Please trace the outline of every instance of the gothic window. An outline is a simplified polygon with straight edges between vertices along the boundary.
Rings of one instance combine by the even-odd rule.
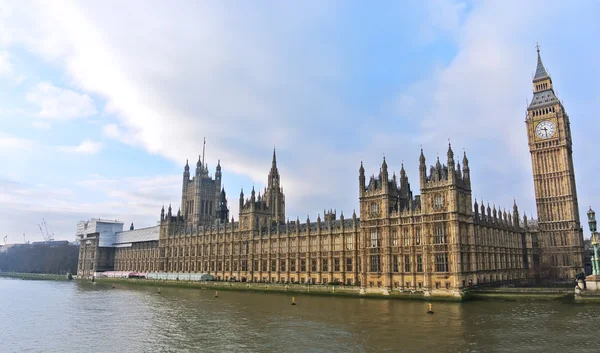
[[[396,230],[392,230],[391,233],[392,242],[392,246],[394,246],[395,247],[399,245],[398,242],[398,232]]]
[[[310,240],[310,250],[311,252],[315,252],[319,250],[318,248],[319,246],[319,241],[318,237],[311,237]]]
[[[299,242],[299,251],[302,252],[306,252],[307,250],[307,241],[305,237],[303,238],[301,238]]]
[[[370,258],[370,272],[380,272],[380,255],[371,255]]]
[[[286,260],[280,260],[280,271],[286,271]]]
[[[372,202],[370,206],[370,210],[371,214],[377,214],[379,210],[378,203],[374,202]]]
[[[335,258],[334,261],[334,271],[339,272],[340,270],[340,260],[339,258]]]
[[[420,228],[415,228],[415,245],[421,245],[421,232]]]
[[[296,260],[294,259],[290,259],[290,271],[296,271]]]
[[[393,258],[393,272],[399,272],[398,256],[396,255],[394,255]]]
[[[410,240],[409,231],[406,227],[403,231],[404,234],[403,235],[404,246],[410,246]]]
[[[353,265],[352,262],[352,258],[346,258],[346,270],[347,272],[351,272],[352,270]]]
[[[340,235],[336,235],[333,239],[333,249],[334,251],[338,251],[342,250],[342,236]],[[324,251],[329,251],[329,246],[327,246],[327,250]]]
[[[327,272],[328,270],[328,259],[323,259],[322,262],[322,270],[323,272]]]
[[[353,250],[353,236],[351,235],[347,235],[346,238],[346,250]]]
[[[273,242],[272,240],[271,247],[273,253],[277,253],[277,242],[275,239]]]
[[[295,253],[297,251],[296,246],[296,239],[294,238],[293,237],[290,241],[290,252]]]
[[[376,230],[372,230],[371,233],[371,239],[370,237],[371,242],[371,246],[372,248],[376,248],[380,247],[380,233]]]
[[[311,262],[311,270],[312,272],[316,272],[317,270],[317,261],[316,259],[312,259]]]
[[[417,272],[423,272],[423,271],[422,255],[418,254],[417,257]]]
[[[283,253],[287,253],[287,242],[284,238],[282,241],[281,239],[280,246],[280,252]]]
[[[440,225],[436,225],[434,228],[434,244],[446,244],[447,240],[445,225],[446,224],[442,224]]]
[[[436,272],[449,272],[448,269],[448,254],[446,253],[442,253],[440,254],[436,254],[435,257],[435,262]]]
[[[444,205],[444,200],[442,195],[438,194],[434,196],[434,209],[441,209]]]

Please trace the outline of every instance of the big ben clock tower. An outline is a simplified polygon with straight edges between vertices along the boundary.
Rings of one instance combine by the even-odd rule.
[[[541,60],[539,46],[537,46],[538,59],[536,71],[533,80],[533,99],[527,110],[526,124],[531,155],[538,220],[542,250],[542,276],[557,279],[573,278],[578,273],[583,271],[583,232],[580,224],[577,193],[576,188],[572,154],[572,139],[569,118],[564,107],[555,94],[551,80]]]

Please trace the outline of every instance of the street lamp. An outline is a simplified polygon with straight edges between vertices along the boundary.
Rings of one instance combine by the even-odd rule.
[[[591,233],[591,242],[593,249],[592,268],[593,266],[593,275],[600,275],[600,259],[598,247],[598,237],[596,232],[597,230],[597,223],[595,219],[595,213],[590,206],[589,212],[587,212],[589,228]]]

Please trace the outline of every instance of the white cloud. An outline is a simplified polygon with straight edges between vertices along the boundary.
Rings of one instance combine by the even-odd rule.
[[[384,151],[391,169],[398,170],[403,157],[415,190],[419,144],[423,144],[429,161],[445,151],[446,139],[451,138],[457,154],[464,146],[470,154],[476,194],[510,206],[513,195],[529,197],[529,210],[533,209],[530,165],[522,120],[530,90],[530,72],[535,66],[534,42],[569,44],[556,34],[570,33],[576,40],[594,20],[595,8],[579,13],[560,2],[513,1],[475,2],[467,9],[463,1],[434,1],[426,3],[428,12],[422,21],[424,38],[429,42],[440,36],[450,35],[457,54],[447,63],[397,95],[387,107],[401,119],[385,122],[371,105],[358,114],[338,91],[340,82],[346,82],[346,54],[336,45],[338,38],[321,29],[336,21],[336,7],[320,1],[317,5],[273,6],[267,11],[246,11],[222,3],[190,2],[185,4],[118,2],[119,12],[106,3],[44,3],[14,7],[10,21],[0,22],[0,35],[20,43],[52,64],[63,67],[70,86],[106,101],[105,112],[114,114],[118,122],[104,126],[105,135],[181,163],[202,151],[202,137],[207,136],[209,161],[221,158],[225,179],[232,171],[263,184],[268,170],[272,145],[277,147],[290,216],[337,205],[351,208],[357,205],[357,170],[361,156],[368,171],[377,171]],[[578,25],[548,27],[551,21]],[[423,123],[407,132],[405,126],[416,121]],[[593,139],[590,132],[582,131],[581,141]],[[370,122],[356,116],[363,113],[377,121]],[[588,111],[594,111],[596,99],[590,99]],[[578,80],[599,81],[587,75]],[[431,55],[442,56],[435,46]]]
[[[7,51],[1,50],[0,51],[0,77],[5,77],[11,74],[12,74],[13,70],[12,64],[9,55]]]
[[[28,150],[34,147],[35,143],[34,141],[27,139],[20,138],[0,133],[0,156],[2,152],[11,150],[10,153],[14,153],[14,150]]]
[[[11,205],[0,213],[0,222],[12,241],[22,241],[22,233],[26,232],[28,240],[32,241],[41,238],[36,224],[45,218],[51,231],[55,233],[57,239],[73,240],[77,221],[97,217],[122,220],[127,224],[134,222],[137,227],[156,225],[160,212],[160,208],[163,203],[176,205],[178,201],[177,190],[180,190],[180,176],[167,175],[130,178],[112,179],[101,176],[94,176],[89,179],[75,183],[67,188],[53,185],[33,185],[0,178],[0,205]]]
[[[97,114],[97,111],[93,101],[89,95],[58,87],[48,82],[40,82],[27,95],[27,101],[39,106],[40,110],[37,114],[38,118],[43,118],[55,120],[66,120],[76,118],[89,116]]]
[[[101,142],[97,142],[87,139],[76,146],[60,146],[56,149],[63,152],[73,153],[86,154],[97,154],[101,150],[103,146]]]
[[[437,151],[441,157],[445,155],[444,150],[431,150],[431,146],[440,146],[440,142],[451,139],[456,152],[464,147],[469,155],[475,195],[509,206],[514,196],[530,214],[535,208],[530,156],[528,150],[524,120],[526,109],[526,99],[531,99],[531,71],[535,69],[536,61],[535,42],[539,41],[554,46],[561,45],[560,34],[577,38],[583,30],[577,26],[572,27],[572,33],[562,28],[549,28],[544,24],[554,21],[589,23],[598,11],[598,4],[590,4],[587,10],[572,11],[566,3],[544,3],[544,7],[535,1],[517,3],[509,1],[477,3],[456,29],[457,53],[449,64],[434,71],[431,76],[400,93],[396,101],[400,116],[407,118],[417,116],[421,122],[421,132],[428,162],[432,165]],[[547,63],[559,61],[559,50],[553,50],[552,54],[547,51],[541,51],[548,69],[559,69]],[[593,158],[587,151],[577,150],[575,156],[576,160],[584,161]],[[578,186],[581,201],[588,198],[583,187]],[[596,81],[591,77],[581,77],[580,84]],[[555,88],[566,84],[555,78]],[[567,111],[573,111],[574,106],[566,104]],[[581,18],[582,13],[590,14],[587,20]],[[456,21],[452,20],[448,25],[452,29]],[[600,78],[596,72],[592,74],[596,80]],[[563,67],[564,71],[576,69]]]
[[[50,128],[51,127],[50,123],[49,123],[45,121],[33,121],[32,124],[33,127],[37,129],[41,129],[45,130]]]

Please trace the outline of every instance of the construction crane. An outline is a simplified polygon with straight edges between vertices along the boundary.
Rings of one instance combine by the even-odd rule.
[[[44,227],[44,230],[40,224],[38,224],[38,228],[39,228],[42,235],[42,237],[45,243],[46,242],[53,241],[54,233],[50,233],[48,230],[47,225],[45,219],[42,219],[42,223]]]
[[[4,246],[8,245],[7,244],[7,240],[8,236],[7,235],[3,238]]]

